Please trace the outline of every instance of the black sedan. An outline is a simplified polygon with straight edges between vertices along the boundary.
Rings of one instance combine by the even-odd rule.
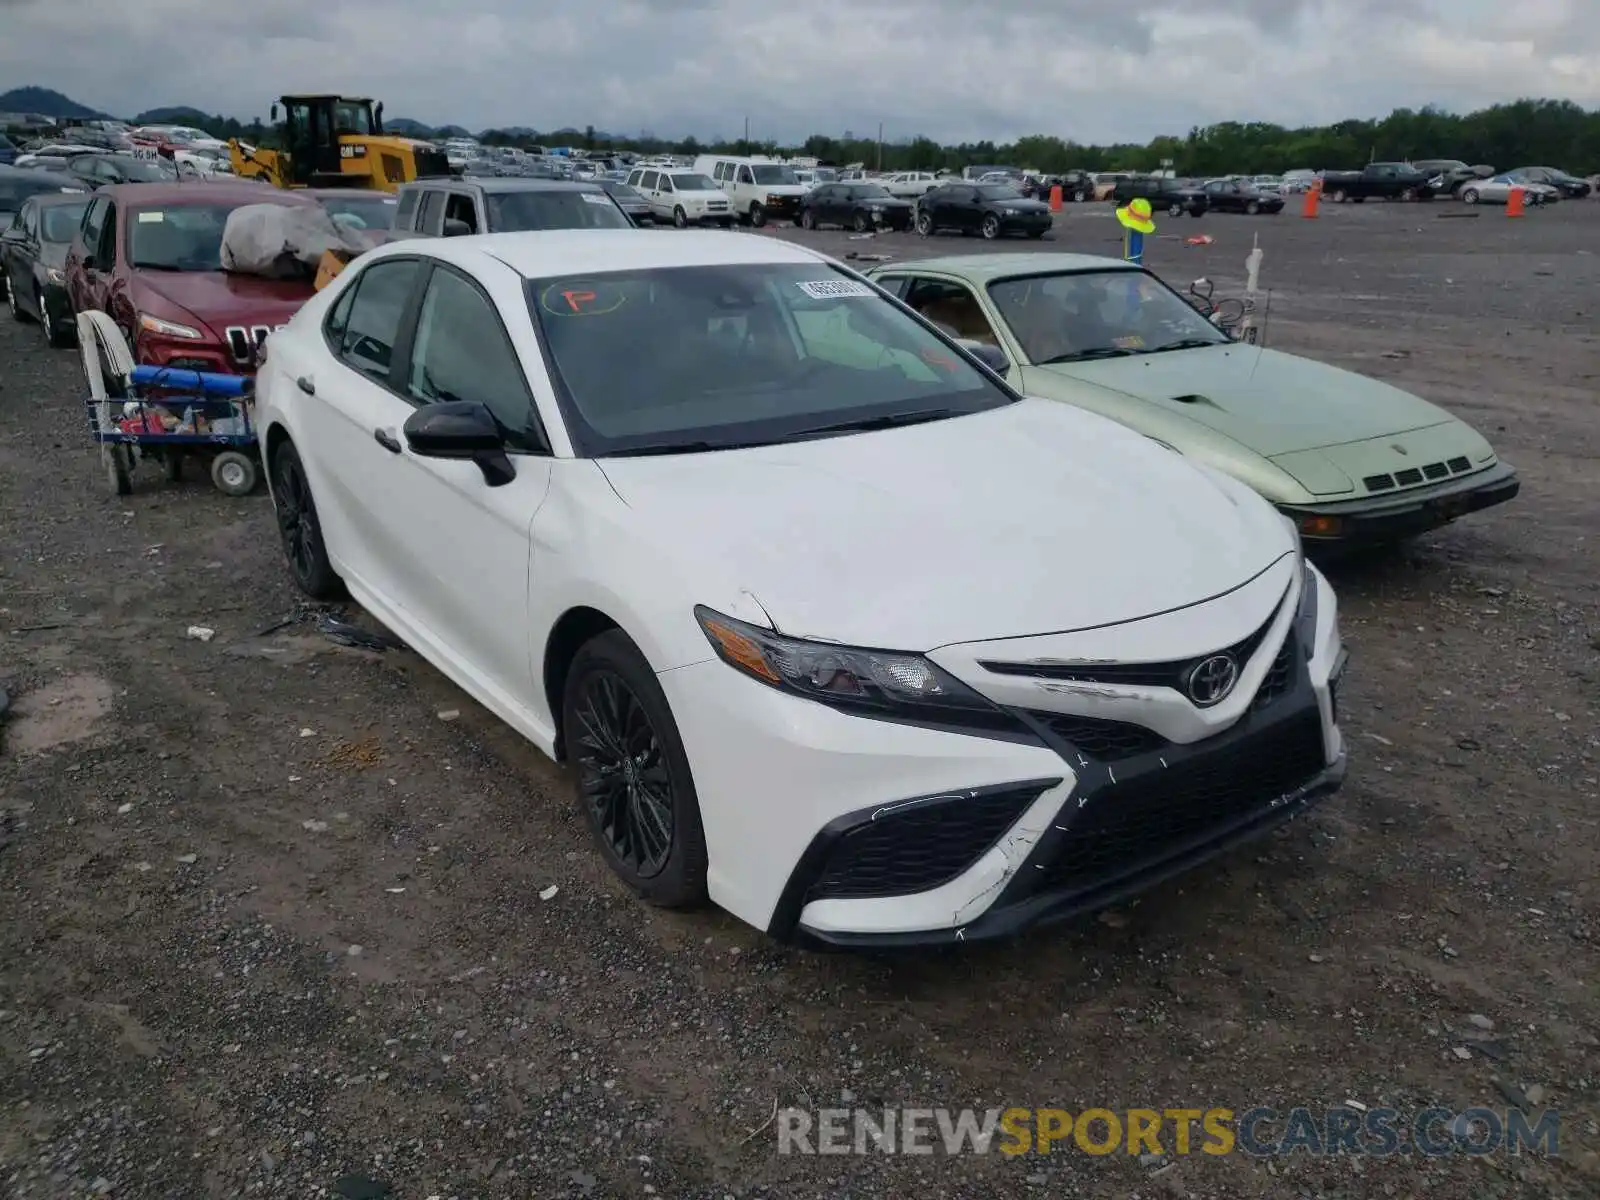
[[[1272,214],[1281,212],[1285,205],[1284,197],[1279,194],[1258,190],[1245,181],[1218,179],[1205,183],[1204,190],[1211,211],[1243,213],[1253,215],[1260,213]]]
[[[1135,198],[1145,198],[1156,212],[1164,211],[1175,217],[1187,212],[1191,217],[1200,217],[1209,209],[1209,200],[1206,191],[1186,180],[1157,176],[1137,176],[1117,181],[1109,199],[1114,206],[1123,207]]]
[[[904,231],[912,228],[913,204],[906,199],[894,197],[882,185],[862,182],[822,184],[802,197],[796,223],[807,229],[815,229],[827,225],[836,225],[864,232],[885,228]]]
[[[85,193],[58,193],[33,194],[24,200],[11,225],[0,233],[0,276],[4,282],[12,319],[38,322],[52,348],[71,345],[76,326],[66,292],[64,270],[68,250],[91,198]]]
[[[1009,233],[1022,233],[1036,240],[1052,228],[1052,216],[1047,203],[1025,198],[1014,186],[995,184],[950,183],[932,189],[919,199],[916,207],[915,228],[922,236],[930,236],[948,228],[965,234],[977,233],[990,241]]]
[[[74,155],[66,160],[65,171],[82,185],[94,189],[115,184],[145,182],[176,182],[179,176],[173,162],[160,158],[142,158],[130,154],[106,153]]]
[[[595,181],[606,191],[635,225],[642,227],[652,227],[654,223],[650,206],[642,194],[624,182],[602,178]]]

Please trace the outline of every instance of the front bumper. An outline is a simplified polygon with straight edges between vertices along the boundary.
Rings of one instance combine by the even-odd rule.
[[[1345,773],[1345,747],[1337,725],[1337,678],[1344,660],[1332,590],[1313,570],[1313,585],[1272,618],[1271,646],[1238,696],[1239,719],[1217,724],[1222,732],[1181,742],[1155,728],[1173,726],[1172,695],[1124,698],[1129,721],[1149,718],[1150,727],[1033,711],[1041,700],[1004,704],[1018,718],[1014,731],[989,735],[855,717],[766,688],[711,660],[660,675],[693,768],[709,853],[709,889],[713,901],[779,940],[819,948],[911,947],[1001,938],[1115,903],[1285,822],[1338,789]],[[1013,695],[1045,696],[1055,685],[1012,679]]]
[[[1396,541],[1439,528],[1463,516],[1512,500],[1520,490],[1520,480],[1511,465],[1501,462],[1476,473],[1403,492],[1309,506],[1285,505],[1279,509],[1298,524],[1308,549],[1330,551],[1361,548]]]

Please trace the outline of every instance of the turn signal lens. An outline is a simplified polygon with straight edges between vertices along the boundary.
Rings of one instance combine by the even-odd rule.
[[[140,327],[147,332],[164,336],[196,340],[201,339],[202,335],[196,328],[168,321],[146,314],[141,314],[139,318]]]
[[[1299,519],[1299,530],[1305,536],[1327,538],[1337,537],[1341,535],[1343,528],[1342,518],[1326,516],[1304,516]]]

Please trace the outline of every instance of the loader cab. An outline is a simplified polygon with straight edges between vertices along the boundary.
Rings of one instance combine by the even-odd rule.
[[[310,96],[286,96],[282,98],[285,141],[290,157],[289,181],[292,186],[364,186],[370,179],[370,168],[364,160],[368,150],[365,140],[382,134],[382,105],[373,106],[371,100],[327,95]],[[278,119],[278,105],[272,106],[273,121]]]

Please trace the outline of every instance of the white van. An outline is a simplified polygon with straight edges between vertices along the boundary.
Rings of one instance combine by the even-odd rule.
[[[730,196],[739,220],[757,226],[763,225],[771,218],[793,221],[798,217],[800,202],[808,190],[789,165],[771,159],[705,155],[696,159],[694,170],[709,176],[719,188]]]
[[[657,222],[669,221],[681,228],[691,224],[717,224],[729,229],[734,219],[732,204],[729,197],[701,172],[636,166],[627,176],[626,184],[639,192],[650,208],[652,219]]]

